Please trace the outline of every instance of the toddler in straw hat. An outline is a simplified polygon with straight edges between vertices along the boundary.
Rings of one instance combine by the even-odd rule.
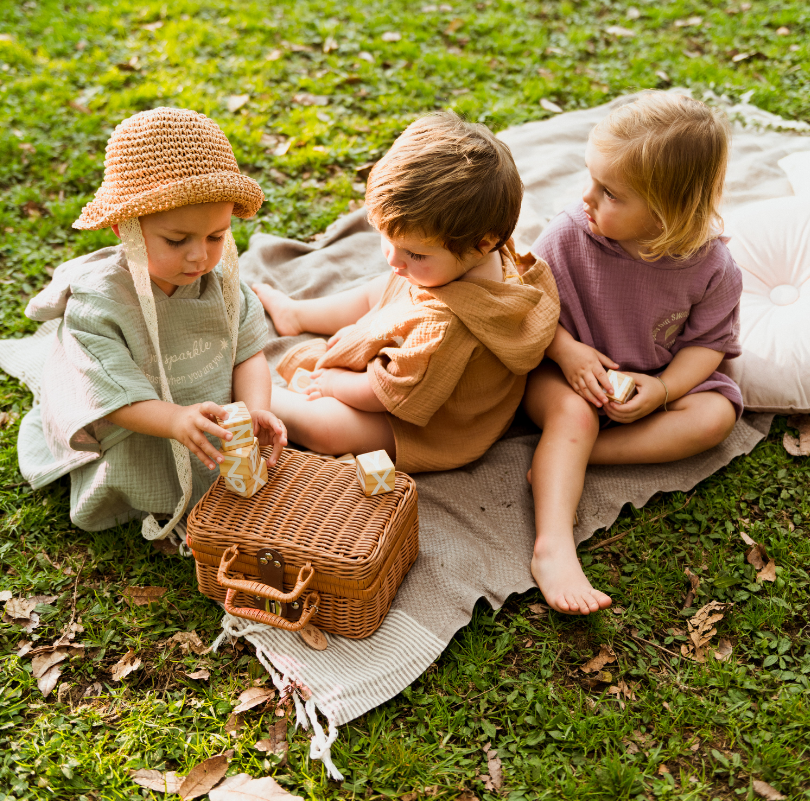
[[[260,186],[240,173],[228,139],[213,121],[194,111],[160,108],[134,115],[117,126],[107,145],[104,182],[73,226],[80,229],[112,228],[123,242],[58,266],[50,284],[30,301],[25,314],[37,321],[60,320],[43,376],[41,402],[23,420],[18,448],[21,470],[35,488],[71,473],[71,520],[83,529],[100,530],[133,518],[144,518],[144,535],[151,540],[169,535],[185,510],[196,503],[218,474],[214,469],[221,460],[214,437],[232,438],[215,420],[227,417],[223,405],[239,399],[250,409],[259,443],[274,446],[268,462],[274,464],[287,439],[282,423],[270,412],[271,378],[262,350],[268,337],[261,306],[254,293],[239,281],[236,247],[230,229],[231,215],[249,219],[264,201]],[[159,516],[170,518],[163,526],[156,521]]]

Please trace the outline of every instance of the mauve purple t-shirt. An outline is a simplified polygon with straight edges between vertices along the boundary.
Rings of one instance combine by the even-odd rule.
[[[532,253],[550,265],[558,286],[561,306],[560,323],[576,339],[602,352],[618,363],[623,371],[658,374],[669,364],[676,353],[684,347],[699,346],[725,353],[726,358],[735,358],[741,351],[739,336],[739,306],[742,288],[742,275],[725,244],[719,239],[713,240],[690,260],[681,261],[665,258],[652,262],[634,260],[616,241],[591,233],[581,202],[570,206],[554,218],[531,248]],[[742,397],[738,386],[728,377],[717,371],[687,394],[712,390],[722,393],[734,406],[739,419],[743,409]]]

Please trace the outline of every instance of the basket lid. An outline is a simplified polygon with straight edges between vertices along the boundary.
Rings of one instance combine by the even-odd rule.
[[[361,492],[353,466],[322,457],[284,448],[276,467],[269,470],[268,482],[250,499],[242,498],[227,490],[222,479],[218,479],[189,515],[188,530],[194,541],[224,549],[236,542],[245,554],[254,555],[260,548],[271,547],[281,550],[291,570],[309,561],[322,574],[339,575],[350,569],[353,580],[374,579],[379,566],[400,536],[402,526],[412,525],[416,504],[416,491],[413,479],[403,473],[396,474],[394,491],[368,498]],[[265,448],[261,455],[267,457],[271,448]]]

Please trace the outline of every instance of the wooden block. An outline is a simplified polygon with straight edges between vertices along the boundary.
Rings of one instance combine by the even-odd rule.
[[[356,466],[357,476],[361,489],[367,497],[393,491],[395,482],[395,469],[385,449],[373,452],[356,456]]]
[[[288,385],[288,389],[293,392],[300,394],[305,394],[305,389],[311,382],[311,372],[303,368],[297,368]]]
[[[244,402],[237,402],[222,406],[228,413],[228,418],[224,420],[217,419],[219,425],[232,433],[233,437],[229,442],[221,438],[221,451],[225,452],[245,447],[250,447],[254,441],[252,419]]]
[[[227,451],[221,451],[224,459],[220,466],[220,474],[223,478],[227,489],[245,498],[250,498],[263,486],[267,483],[268,478],[266,461],[261,457],[258,439],[254,437],[252,445]]]
[[[633,378],[625,374],[609,369],[607,375],[613,387],[613,393],[605,392],[609,399],[619,403],[623,403],[627,401],[635,389],[635,382]]]

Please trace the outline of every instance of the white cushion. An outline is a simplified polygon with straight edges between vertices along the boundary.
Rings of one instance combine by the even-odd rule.
[[[745,408],[754,411],[785,413],[810,412],[810,196],[792,196],[766,200],[740,207],[725,215],[725,235],[731,238],[728,245],[735,260],[743,272],[743,291],[741,303],[741,357],[723,362],[721,369],[741,387]]]

